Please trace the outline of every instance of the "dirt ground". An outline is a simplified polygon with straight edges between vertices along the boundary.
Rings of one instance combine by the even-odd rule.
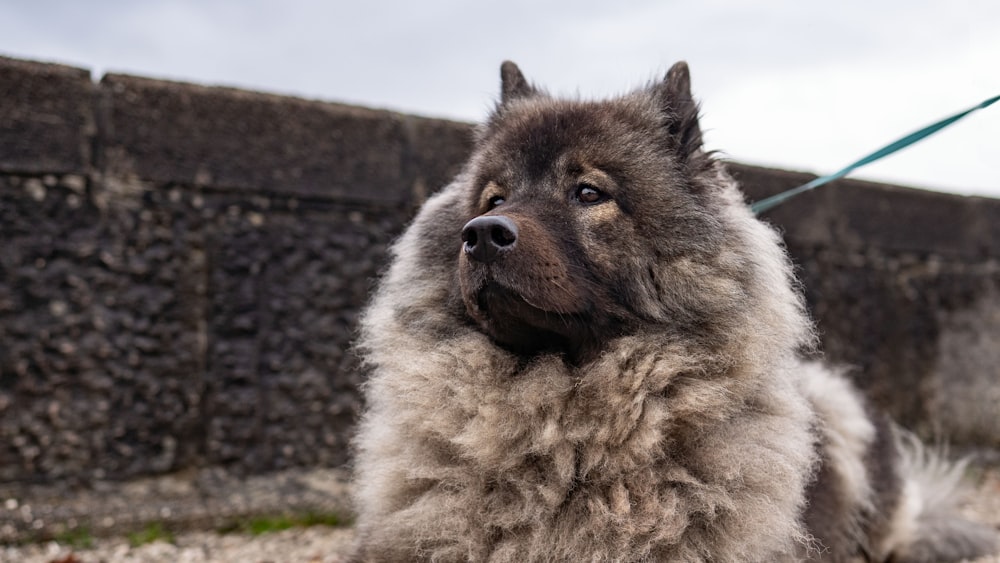
[[[313,526],[257,535],[191,531],[174,535],[172,541],[158,541],[135,547],[131,546],[128,537],[113,536],[94,540],[90,548],[80,549],[54,541],[24,545],[17,547],[0,547],[0,561],[12,563],[233,563],[336,563],[345,561],[353,539],[353,531],[348,527],[333,528],[325,526]],[[1000,530],[1000,467],[987,470],[976,469],[969,472],[968,478],[972,493],[962,505],[962,512],[968,518],[987,523]],[[1000,563],[999,556],[979,559],[974,563]]]

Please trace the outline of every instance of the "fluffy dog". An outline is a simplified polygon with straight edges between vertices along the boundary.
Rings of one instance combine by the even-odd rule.
[[[754,217],[724,167],[704,151],[686,64],[678,62],[659,83],[608,101],[558,100],[533,87],[509,61],[502,66],[502,99],[479,133],[473,154],[454,182],[430,199],[393,249],[392,264],[363,319],[360,349],[371,373],[365,388],[367,406],[356,441],[357,559],[369,561],[713,561],[951,561],[988,552],[996,546],[989,530],[949,517],[917,470],[923,465],[919,447],[906,447],[886,421],[871,413],[843,376],[799,357],[815,340],[788,259],[776,232]]]

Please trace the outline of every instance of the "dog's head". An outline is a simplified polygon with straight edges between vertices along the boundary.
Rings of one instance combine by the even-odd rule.
[[[687,65],[676,63],[661,82],[622,97],[606,101],[559,100],[531,86],[512,62],[502,65],[502,99],[482,130],[467,170],[467,221],[462,229],[458,264],[461,295],[468,314],[484,331],[501,344],[522,353],[555,348],[582,357],[600,349],[603,341],[652,323],[667,324],[686,331],[706,321],[704,311],[689,307],[691,286],[702,273],[693,264],[705,264],[718,255],[723,236],[717,216],[719,185],[715,162],[702,149],[697,106],[691,96]]]

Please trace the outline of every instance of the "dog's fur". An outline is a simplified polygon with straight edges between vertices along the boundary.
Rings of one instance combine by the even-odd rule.
[[[371,372],[365,387],[367,407],[356,442],[357,559],[368,561],[869,561],[952,561],[995,548],[989,530],[948,517],[919,476],[918,448],[906,448],[886,421],[871,413],[843,376],[798,356],[815,338],[777,233],[753,216],[724,167],[704,151],[686,65],[677,63],[663,81],[610,101],[557,100],[531,86],[512,63],[503,64],[501,101],[480,132],[473,155],[453,183],[429,200],[393,250],[393,262],[363,320],[360,348]]]

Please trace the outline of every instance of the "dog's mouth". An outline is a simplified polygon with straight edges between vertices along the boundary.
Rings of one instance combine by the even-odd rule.
[[[590,357],[592,351],[600,347],[599,333],[585,308],[572,312],[557,312],[540,307],[519,291],[494,280],[489,280],[481,284],[478,289],[465,296],[466,307],[469,314],[483,332],[502,347],[520,355],[526,356],[549,352],[564,354],[574,361],[582,361]]]
[[[475,310],[474,315],[484,320],[506,322],[514,320],[523,324],[534,326],[545,326],[551,323],[553,319],[564,316],[557,312],[549,311],[535,303],[533,303],[520,292],[494,281],[484,283],[475,294]]]
[[[571,328],[575,324],[573,316],[544,310],[530,303],[520,292],[490,280],[475,293],[471,308],[467,298],[467,308],[470,314],[487,334],[502,346],[520,354],[530,354],[546,351],[567,349],[572,346],[573,337]]]

